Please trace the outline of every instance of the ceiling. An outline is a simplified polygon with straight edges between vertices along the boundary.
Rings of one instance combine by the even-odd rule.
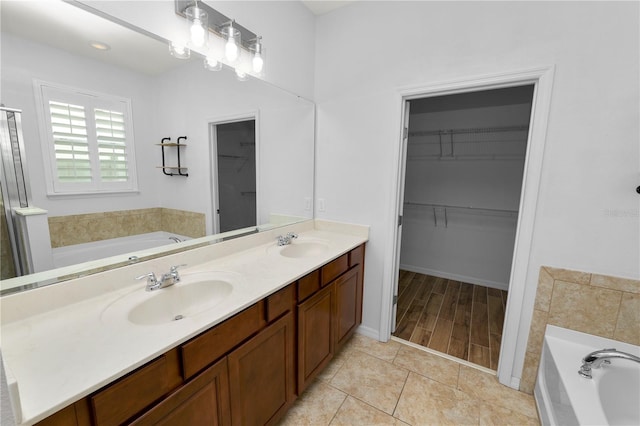
[[[327,0],[302,0],[302,2],[313,14],[317,16],[325,14],[342,7],[350,3],[352,3],[355,1]]]

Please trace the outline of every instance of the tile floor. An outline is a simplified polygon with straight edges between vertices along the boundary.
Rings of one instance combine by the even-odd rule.
[[[539,425],[533,397],[499,384],[495,375],[456,362],[395,341],[382,343],[356,333],[351,340],[316,380],[298,399],[282,421],[280,425],[414,425]]]

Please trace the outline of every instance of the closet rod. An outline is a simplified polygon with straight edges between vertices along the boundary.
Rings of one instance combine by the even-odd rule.
[[[422,136],[435,135],[458,134],[487,133],[509,132],[518,131],[528,131],[529,127],[528,125],[521,125],[519,126],[511,126],[495,127],[477,128],[455,129],[436,130],[426,131],[417,131],[409,132],[409,136]]]
[[[452,209],[467,210],[477,212],[498,213],[503,214],[514,217],[517,216],[518,211],[516,210],[496,209],[486,208],[480,208],[469,206],[458,206],[438,204],[427,203],[409,202],[405,202],[403,205],[413,207],[420,207],[448,209]]]

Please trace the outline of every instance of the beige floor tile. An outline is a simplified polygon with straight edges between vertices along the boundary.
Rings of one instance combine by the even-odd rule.
[[[398,351],[403,345],[395,341],[390,340],[387,342],[381,342],[366,336],[356,333],[344,349],[348,351],[355,349],[386,361],[392,362]]]
[[[456,386],[458,379],[460,364],[458,363],[430,353],[404,345],[399,351],[394,361],[394,364],[408,369],[421,375],[451,386]]]
[[[458,389],[477,399],[482,400],[491,404],[507,408],[531,418],[537,418],[537,413],[534,401],[533,396],[510,388],[499,383],[495,375],[489,374],[467,366],[461,366],[458,385]]]
[[[393,416],[407,423],[414,425],[477,425],[479,417],[479,401],[452,387],[411,372],[408,378]]]
[[[330,382],[331,385],[387,413],[392,414],[401,392],[408,373],[406,369],[395,366],[376,357],[359,351],[354,351]]]
[[[315,426],[328,425],[348,395],[336,389],[321,381],[316,381],[302,394],[288,412],[280,424],[283,426],[292,426],[311,425]]]
[[[323,371],[318,374],[317,378],[324,381],[329,382],[335,375],[339,369],[343,366],[345,362],[353,352],[353,350],[347,350],[347,347],[345,346],[342,351],[335,355],[331,362],[327,365]]]
[[[369,426],[382,425],[388,425],[401,426],[406,424],[398,419],[363,402],[353,397],[349,396],[339,409],[331,423],[332,426],[342,426],[365,425]]]
[[[481,403],[480,408],[480,417],[479,426],[486,426],[492,425],[501,426],[505,426],[509,425],[518,426],[534,426],[541,425],[537,418],[532,418],[506,408],[486,403]]]

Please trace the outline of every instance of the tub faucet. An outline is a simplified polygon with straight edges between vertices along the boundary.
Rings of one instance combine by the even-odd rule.
[[[600,368],[602,363],[611,364],[610,359],[616,358],[621,359],[626,359],[640,363],[640,357],[624,352],[618,351],[614,348],[593,351],[582,359],[583,364],[578,372],[582,377],[592,379],[591,368]]]
[[[297,238],[298,236],[296,233],[290,232],[284,236],[280,235],[276,238],[278,246],[290,245],[291,241],[291,240]]]
[[[146,291],[152,291],[164,288],[173,285],[178,282],[180,282],[180,277],[178,271],[178,267],[187,266],[184,264],[171,266],[170,271],[162,275],[160,279],[157,279],[156,274],[152,272],[136,277],[137,280],[143,279],[147,279]]]

